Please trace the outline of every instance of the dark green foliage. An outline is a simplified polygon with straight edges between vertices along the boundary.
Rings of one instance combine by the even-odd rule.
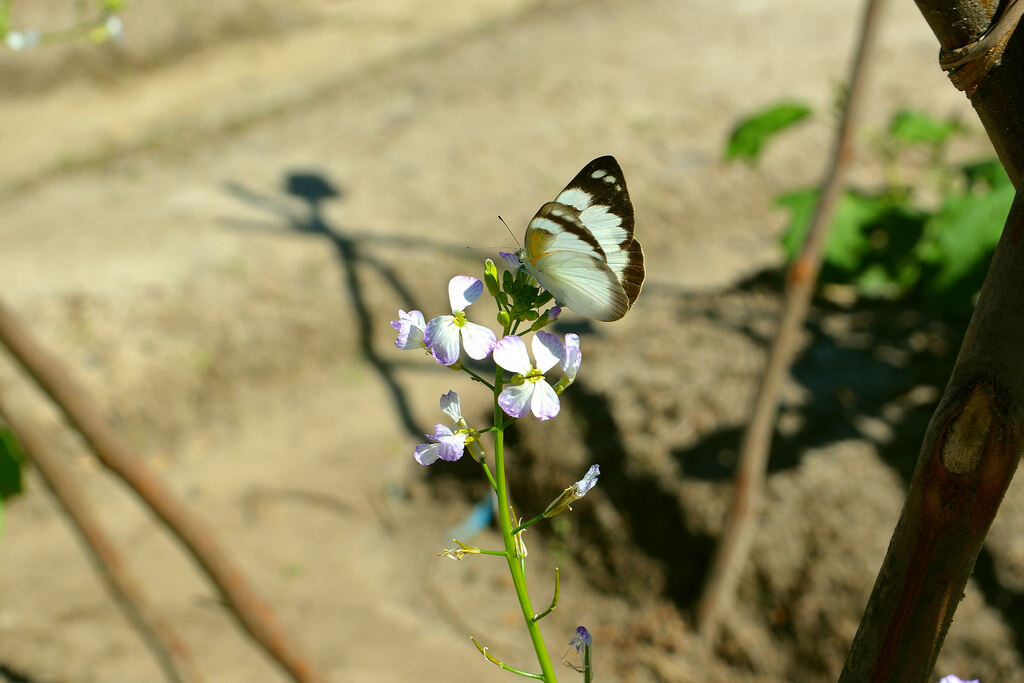
[[[915,254],[916,246],[924,233],[927,214],[888,195],[848,191],[838,201],[833,218],[832,229],[826,247],[821,281],[826,282],[853,284],[865,295],[893,297],[903,295],[918,281],[922,268]],[[781,239],[789,261],[795,259],[801,249],[818,195],[817,190],[803,190],[780,196],[778,203],[792,212],[791,223]]]
[[[23,460],[23,456],[20,445],[13,433],[6,425],[0,422],[0,499],[8,497],[21,492],[22,488],[21,473],[21,464]]]
[[[753,164],[758,157],[767,141],[774,135],[790,127],[807,117],[812,112],[808,107],[800,103],[784,102],[769,107],[749,117],[736,126],[731,135],[725,150],[726,160],[741,159]]]
[[[962,132],[961,126],[955,121],[942,121],[923,113],[910,110],[905,110],[896,113],[891,120],[888,131],[889,136],[895,141],[906,144],[938,145],[944,143],[955,134]]]
[[[949,302],[963,305],[980,289],[992,253],[998,241],[1014,195],[1014,189],[1002,167],[997,165],[1001,175],[993,186],[987,183],[980,187],[967,186],[965,191],[944,195],[940,208],[929,218],[926,234],[919,247],[918,254],[926,269],[927,278],[923,282],[925,295],[934,303]]]
[[[939,121],[919,112],[903,111],[894,115],[887,129],[876,142],[875,150],[886,171],[887,184],[871,191],[847,190],[837,204],[824,256],[821,282],[853,285],[862,296],[878,298],[910,298],[934,308],[956,313],[968,312],[981,285],[1015,192],[1001,165],[992,158],[954,167],[945,161],[945,148],[950,139],[965,132],[955,121]],[[819,195],[814,187],[795,190],[778,197],[777,204],[790,212],[790,222],[781,239],[790,262],[799,254]],[[918,185],[912,188],[898,182],[901,154],[910,148],[927,151],[927,166]],[[941,195],[939,202],[920,199],[929,192]]]
[[[6,424],[0,422],[0,535],[2,535],[4,519],[3,508],[3,499],[18,493],[22,491],[21,466],[23,456],[20,446],[14,435]]]

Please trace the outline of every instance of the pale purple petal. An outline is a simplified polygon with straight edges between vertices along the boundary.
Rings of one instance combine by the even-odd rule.
[[[532,368],[525,344],[519,335],[507,335],[497,342],[493,349],[493,359],[497,365],[511,372],[526,375]]]
[[[582,497],[592,488],[596,485],[600,470],[599,465],[593,464],[588,470],[582,479],[573,485],[574,494],[578,497]]]
[[[428,465],[440,458],[449,461],[455,461],[462,457],[467,436],[465,433],[456,434],[449,428],[444,425],[436,424],[434,435],[426,434],[427,439],[432,443],[423,443],[418,445],[413,456],[421,465]]]
[[[519,418],[526,414],[529,410],[529,408],[534,391],[534,383],[526,382],[520,385],[510,385],[504,388],[498,398],[499,405],[506,414],[512,417]]]
[[[449,461],[456,461],[461,458],[464,452],[466,437],[468,436],[464,433],[438,437],[439,447],[439,457],[444,460]]]
[[[561,362],[563,372],[570,382],[574,381],[582,359],[582,354],[580,348],[580,340],[578,335],[573,333],[568,333],[565,339],[565,353]]]
[[[536,417],[542,421],[555,417],[558,413],[560,408],[560,404],[558,396],[550,385],[542,379],[534,383],[534,389],[531,404],[531,410]]]
[[[453,313],[457,313],[462,311],[476,300],[482,293],[484,289],[484,285],[479,279],[468,276],[455,276],[450,280],[448,289],[451,308]]]
[[[557,320],[563,310],[561,306],[556,305],[550,309],[546,312],[549,320]]]
[[[422,443],[417,445],[414,454],[415,460],[420,464],[425,466],[431,464],[437,460],[439,456],[439,445],[435,443]]]
[[[427,324],[424,335],[425,341],[436,361],[446,366],[454,364],[459,358],[460,353],[459,334],[459,329],[455,322],[454,316],[447,315],[434,318]]]
[[[485,358],[490,354],[496,343],[496,335],[487,327],[467,321],[461,329],[463,345],[468,356],[477,360],[481,360]]]
[[[523,263],[519,257],[516,252],[499,251],[500,257],[513,268],[517,268]]]
[[[440,399],[440,409],[456,423],[463,418],[461,410],[461,403],[458,394],[452,390],[442,395]]]
[[[423,314],[417,310],[406,312],[399,309],[399,320],[391,321],[391,325],[398,333],[395,344],[398,349],[406,350],[424,347],[424,332],[425,324]]]
[[[564,354],[564,348],[557,336],[548,332],[541,330],[536,333],[532,341],[532,346],[533,354],[537,364],[536,368],[542,372],[546,372],[560,362]]]

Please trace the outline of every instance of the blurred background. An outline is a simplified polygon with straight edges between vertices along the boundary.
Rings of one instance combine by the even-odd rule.
[[[472,648],[471,634],[511,665],[529,669],[534,661],[503,561],[477,557],[457,563],[435,557],[486,491],[471,462],[417,466],[412,449],[436,420],[438,395],[454,387],[472,424],[488,420],[489,395],[416,354],[399,354],[389,324],[400,308],[445,313],[447,281],[455,274],[481,275],[483,259],[516,246],[497,214],[520,236],[529,218],[592,158],[613,153],[626,174],[648,270],[644,292],[626,319],[607,325],[565,314],[558,330],[580,332],[585,362],[557,421],[517,425],[510,466],[517,507],[529,517],[598,461],[601,483],[573,512],[528,537],[533,601],[546,603],[554,564],[562,568],[561,602],[543,628],[556,659],[581,623],[593,632],[598,681],[827,681],[837,676],[884,553],[928,418],[948,377],[987,254],[987,243],[943,242],[952,217],[1006,216],[991,148],[967,101],[937,67],[938,44],[912,2],[889,2],[883,12],[852,174],[846,231],[862,241],[831,246],[824,285],[807,323],[773,443],[765,515],[736,603],[714,648],[700,647],[690,621],[729,503],[736,450],[781,306],[786,253],[782,238],[799,232],[801,201],[825,169],[863,3],[550,0],[327,1],[130,1],[102,8],[73,0],[19,0],[10,5],[0,71],[0,294],[40,341],[60,356],[125,439],[214,530],[305,650],[335,681],[474,681],[507,679]],[[100,582],[54,502],[27,466],[22,493],[5,498],[0,554],[0,681],[159,681],[160,671]],[[105,473],[16,365],[0,353],[0,390],[6,404],[40,428],[92,503],[155,607],[182,635],[211,681],[283,681],[280,671],[241,634],[207,582],[142,506]],[[1024,502],[1010,488],[936,669],[989,682],[1024,678]],[[730,136],[749,116],[781,102],[798,102],[807,115],[746,162],[725,159]],[[486,528],[472,542],[497,548],[501,536]],[[474,320],[492,322],[493,309],[477,305]]]

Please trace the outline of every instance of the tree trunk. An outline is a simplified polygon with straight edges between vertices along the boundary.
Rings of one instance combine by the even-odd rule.
[[[1014,473],[1024,445],[1024,201],[1020,195],[1024,158],[1024,36],[1011,39],[1012,29],[1000,46],[986,40],[977,56],[959,66],[949,75],[956,85],[967,92],[1018,192],[1008,217],[948,385],[928,427],[901,515],[839,682],[884,681],[907,683],[928,681],[978,553]],[[996,0],[918,1],[918,5],[947,54],[984,36],[999,4]],[[1013,2],[1006,2],[998,19],[1011,14]]]

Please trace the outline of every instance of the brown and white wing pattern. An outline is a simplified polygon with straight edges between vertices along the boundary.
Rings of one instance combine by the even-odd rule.
[[[604,156],[592,161],[550,202],[541,207],[527,228],[523,262],[527,269],[556,300],[581,315],[603,321],[616,320],[624,316],[639,295],[645,275],[642,247],[633,237],[634,219],[633,210],[621,169],[614,157]]]

